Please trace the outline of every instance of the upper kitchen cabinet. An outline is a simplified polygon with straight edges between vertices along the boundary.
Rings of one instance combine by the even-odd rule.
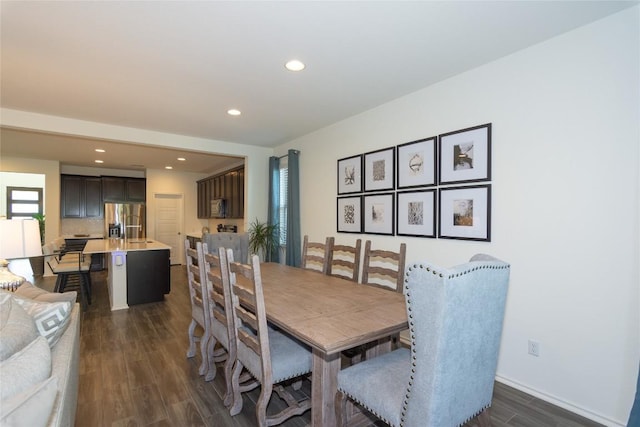
[[[197,182],[198,188],[198,202],[197,204],[198,218],[211,218],[211,201],[217,199],[225,199],[226,213],[225,218],[244,218],[244,166],[241,167],[232,169],[218,175],[206,178]]]
[[[102,177],[102,189],[104,202],[146,202],[146,179],[142,178],[107,177]]]
[[[103,216],[102,185],[101,178],[97,177],[70,175],[61,175],[61,218],[99,218]]]

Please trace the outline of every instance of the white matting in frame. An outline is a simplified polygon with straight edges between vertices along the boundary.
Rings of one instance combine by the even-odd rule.
[[[337,161],[338,177],[337,190],[338,194],[345,194],[362,192],[362,155],[358,155],[347,158],[340,159]]]
[[[486,241],[490,241],[491,184],[478,186],[443,188],[439,189],[439,204],[440,208],[438,237],[443,238]]]
[[[431,190],[399,192],[397,192],[397,235],[436,238],[436,189]]]
[[[362,202],[361,196],[353,196],[349,197],[339,197],[337,200],[337,232],[357,233],[361,233],[362,229],[362,212],[361,208]]]
[[[397,146],[397,189],[425,186],[432,186],[436,184],[436,137],[432,137],[403,144]]]
[[[376,191],[393,190],[395,183],[395,147],[392,147],[364,154],[364,192]]]
[[[375,234],[394,235],[394,193],[385,193],[387,194],[369,195],[363,196],[363,217],[364,233]]]
[[[491,123],[482,125],[443,134],[439,136],[439,184],[447,184],[480,181],[486,181],[491,179]]]

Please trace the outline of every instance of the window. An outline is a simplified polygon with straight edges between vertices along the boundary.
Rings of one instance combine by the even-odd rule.
[[[7,218],[31,218],[36,214],[43,214],[43,188],[12,187],[7,187]]]
[[[287,157],[280,158],[279,181],[280,189],[278,206],[279,222],[279,226],[280,246],[286,246],[287,240],[287,218],[288,208],[287,204],[288,192],[288,168]]]

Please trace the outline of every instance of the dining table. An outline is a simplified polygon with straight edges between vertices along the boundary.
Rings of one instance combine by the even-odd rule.
[[[393,336],[408,327],[405,299],[401,293],[356,283],[348,280],[314,271],[275,263],[260,263],[266,313],[268,321],[312,348],[311,401],[311,425],[318,427],[336,426],[335,397],[337,389],[337,376],[341,366],[341,351]]]

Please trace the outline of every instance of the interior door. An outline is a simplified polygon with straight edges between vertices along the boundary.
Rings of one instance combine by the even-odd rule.
[[[154,226],[155,232],[155,239],[171,247],[170,254],[170,265],[181,264],[184,257],[183,229],[184,202],[182,194],[154,194],[154,214],[155,222]]]

